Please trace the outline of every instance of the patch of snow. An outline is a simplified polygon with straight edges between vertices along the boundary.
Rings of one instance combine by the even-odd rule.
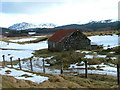
[[[114,64],[110,64],[108,65],[115,66],[115,64]]]
[[[85,55],[84,59],[85,58],[92,59],[93,57],[93,55]]]
[[[98,45],[96,43],[92,42],[91,41],[91,45]]]
[[[97,54],[97,52],[93,52],[93,54]]]
[[[16,42],[20,42],[29,41],[36,40],[38,38],[25,38],[21,39],[10,40],[8,41]]]
[[[0,61],[3,61],[2,55],[5,55],[5,61],[10,61],[10,57],[13,57],[13,59],[11,60],[15,61],[13,60],[18,60],[18,58],[25,59],[23,58],[28,58],[32,56],[34,55],[32,55],[33,51],[28,50],[30,51],[26,50],[0,50]],[[10,55],[9,56],[9,54],[10,54]]]
[[[2,75],[12,76],[16,78],[17,79],[29,80],[38,84],[43,82],[49,79],[47,78],[49,77],[46,77],[34,74],[20,70],[13,69],[6,67],[5,68],[1,68],[0,73]],[[25,77],[21,75],[23,75],[26,74],[30,76],[33,76],[31,77]],[[9,73],[11,74],[6,74],[8,73],[4,72],[8,70],[12,71]]]
[[[9,43],[9,45],[1,46],[1,48],[6,49],[18,49],[31,50],[36,50],[48,48],[48,46],[47,41],[44,41],[37,43],[23,44]]]
[[[90,53],[92,51],[83,51],[77,50],[74,52],[86,53]]]
[[[43,59],[45,60],[50,59],[54,57],[55,56],[50,56],[52,57],[47,57]]]
[[[100,68],[107,72],[116,72],[117,74],[117,68],[108,66],[109,65],[105,65],[105,67]]]
[[[114,54],[116,52],[109,52],[110,54]]]
[[[91,41],[92,43],[91,44],[103,45],[104,47],[104,49],[110,48],[118,46],[118,35],[117,35],[113,34],[115,35],[110,36],[112,35],[99,36],[98,35],[96,36],[92,36],[88,37]]]
[[[93,74],[97,74],[108,75],[117,76],[117,72],[109,72],[97,70],[88,70],[88,73],[91,74],[92,73]]]
[[[84,59],[85,58],[92,59],[93,57],[100,58],[106,58],[106,55],[85,55]]]
[[[102,58],[106,58],[106,55],[98,55],[95,57]]]
[[[110,59],[111,59],[113,60],[118,58],[114,57],[110,57]]]
[[[116,66],[114,67],[112,67],[108,65],[104,65],[104,63],[102,63],[98,65],[88,65],[88,68],[91,67],[97,68],[97,66],[102,67],[99,69],[103,69],[103,71],[97,70],[88,70],[88,73],[97,74],[103,74],[110,75],[117,76],[117,70]],[[85,68],[85,65],[79,66],[78,66],[75,64],[71,64],[69,68],[69,69],[74,68],[75,70],[75,72],[77,72],[81,74],[81,73],[85,73],[85,69],[76,69],[79,68]],[[83,64],[84,64],[84,62],[80,63]]]
[[[13,60],[15,60],[19,58],[24,59],[22,58],[27,58],[31,57],[33,52],[35,51],[33,50],[36,50],[48,48],[48,46],[47,41],[43,41],[38,43],[24,44],[20,45],[22,44],[10,43],[9,44],[9,45],[5,42],[2,41],[2,43],[5,43],[5,45],[1,45],[1,48],[6,49],[21,49],[19,50],[0,50],[0,56],[1,54],[0,59],[1,62],[2,60],[2,55],[3,55],[7,56],[5,57],[7,62],[8,60],[9,62],[9,57],[8,59],[7,55],[10,54],[13,56]]]
[[[70,67],[68,68],[77,68],[77,65],[75,64],[70,64]]]
[[[8,43],[3,41],[0,41],[0,48],[4,46],[7,46]]]
[[[76,50],[75,52],[82,52],[80,50]]]

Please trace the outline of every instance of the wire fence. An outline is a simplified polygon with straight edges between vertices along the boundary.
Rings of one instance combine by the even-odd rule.
[[[85,67],[83,69],[82,67],[82,72],[83,71],[85,72],[81,74],[84,74],[85,78],[88,78],[88,74],[89,76],[88,71],[88,66],[89,66],[87,61],[84,61],[84,63]],[[120,84],[120,63],[118,63],[117,66],[117,74],[116,72],[117,76],[117,82],[119,86]],[[30,67],[30,71],[34,71],[34,66],[36,65],[33,64],[34,60],[33,62],[33,57],[32,57],[28,60],[29,62],[28,63]],[[42,65],[42,71],[43,73],[47,73],[47,71],[45,65],[45,60],[44,58],[40,61],[42,61],[41,65],[42,63],[41,67]],[[59,74],[62,74],[66,72],[66,70],[64,70],[63,66],[63,62],[60,62],[60,67]],[[5,55],[2,56],[3,60],[2,63],[2,67],[6,67],[7,65],[7,61],[5,59]],[[23,70],[22,65],[22,63],[21,65],[22,61],[19,57],[18,60],[18,65],[20,70]],[[12,58],[13,60],[13,57],[10,57],[10,64],[9,64],[11,68],[14,68],[13,62]],[[77,74],[79,74],[81,73],[81,70],[79,69],[76,69],[74,67],[72,72],[73,74],[76,70]]]

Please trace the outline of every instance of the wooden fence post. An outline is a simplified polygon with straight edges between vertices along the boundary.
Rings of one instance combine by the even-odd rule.
[[[20,58],[18,58],[19,62],[20,71],[21,70],[22,70],[21,66],[21,62]]]
[[[11,65],[11,67],[13,67],[12,60],[13,57],[10,57]]]
[[[43,63],[43,73],[45,73],[45,64],[44,59],[42,59]]]
[[[2,64],[4,68],[5,66],[5,55],[2,55],[3,59],[3,64]]]
[[[30,58],[30,63],[31,71],[33,71],[32,60],[32,58]]]
[[[87,78],[87,61],[85,61],[85,78]]]
[[[117,82],[119,86],[120,84],[120,63],[118,64],[117,65]]]
[[[63,61],[61,61],[61,70],[60,72],[62,75],[63,71]]]

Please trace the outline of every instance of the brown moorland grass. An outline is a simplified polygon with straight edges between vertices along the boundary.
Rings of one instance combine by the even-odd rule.
[[[49,74],[47,75],[49,78],[49,80],[42,82],[44,83],[37,84],[33,82],[25,80],[20,80],[13,78],[15,77],[7,76],[2,76],[2,87],[5,88],[118,88],[116,77],[112,76],[100,75],[88,75],[88,76],[87,80],[85,77],[84,79],[84,75],[73,76],[69,75],[70,76],[66,75],[62,74],[63,75],[53,75]]]

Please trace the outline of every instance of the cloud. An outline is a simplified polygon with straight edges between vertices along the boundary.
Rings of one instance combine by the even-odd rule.
[[[69,2],[67,5],[58,7],[53,9],[53,10],[47,13],[51,13],[48,15],[52,17],[50,18],[56,18],[54,19],[60,22],[58,23],[75,23],[76,21],[80,21],[81,23],[88,22],[90,20],[97,20],[112,19],[117,18],[117,0],[116,1],[116,2],[113,0],[109,0],[110,1],[112,2],[108,2],[108,0],[106,0],[107,1],[101,0],[97,0],[99,1],[93,0],[86,0],[83,2]],[[94,1],[92,2],[87,2],[89,1]],[[104,4],[105,3],[107,4]]]
[[[37,5],[34,1],[34,3],[25,4],[21,6],[20,6],[17,4],[16,4],[12,6],[13,7],[9,6],[10,9],[7,8],[2,11],[5,12],[1,14],[0,20],[0,26],[8,27],[9,26],[16,23],[25,22],[33,23],[37,24],[44,23],[53,23],[59,25],[71,24],[78,23],[78,22],[82,24],[88,22],[92,20],[98,20],[113,19],[117,19],[118,17],[118,0],[66,0],[63,2],[39,2]],[[12,12],[11,10],[16,7]],[[18,7],[20,7],[20,10],[17,8]],[[23,3],[22,1],[21,3]]]

